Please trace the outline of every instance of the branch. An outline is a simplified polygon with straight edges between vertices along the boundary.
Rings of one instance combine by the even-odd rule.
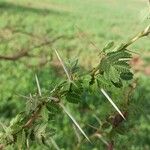
[[[115,142],[111,141],[108,146],[107,149],[108,150],[114,150],[114,143]]]
[[[31,57],[32,56],[33,58],[33,55],[31,55],[30,56],[29,51],[36,48],[40,48],[44,46],[49,45],[53,43],[57,40],[63,37],[64,36],[59,36],[51,40],[47,41],[44,42],[35,46],[34,46],[27,50],[21,50],[15,54],[9,55],[11,56],[7,55],[9,56],[1,55],[0,56],[0,60],[13,61],[19,60],[20,59],[24,57]]]
[[[129,46],[135,42],[139,39],[149,35],[150,33],[150,25],[148,25],[143,31],[139,33],[134,37],[124,44],[123,43],[123,47],[122,45],[119,49],[116,50],[124,50]],[[94,77],[96,73],[99,69],[99,63],[98,66],[94,68],[91,72],[91,78],[92,76],[91,83],[94,81],[95,77]],[[101,60],[103,56],[102,54],[101,58]]]
[[[129,46],[135,42],[139,39],[149,35],[150,33],[150,25],[148,25],[143,31],[139,33],[134,37],[131,39],[126,43],[124,45],[121,49],[122,49],[122,50],[127,48]]]
[[[28,54],[28,50],[22,50],[20,51],[15,54],[8,56],[6,56],[0,55],[0,60],[14,61],[15,61],[23,57],[27,57],[31,56]]]
[[[36,111],[34,112],[26,123],[23,127],[23,128],[27,128],[31,127],[34,122],[38,117],[40,112],[41,112],[42,106],[42,104],[38,104],[40,105],[38,106]]]

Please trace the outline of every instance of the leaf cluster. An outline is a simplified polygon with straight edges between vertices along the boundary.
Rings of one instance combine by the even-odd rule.
[[[62,110],[66,113],[81,132],[84,136],[84,137],[90,141],[84,132],[75,120],[64,106],[63,104],[69,103],[76,104],[86,104],[87,108],[93,111],[90,105],[86,100],[88,96],[92,95],[93,96],[100,92],[101,88],[111,93],[113,91],[112,88],[117,89],[120,91],[126,86],[130,85],[133,78],[133,74],[130,69],[130,65],[129,62],[132,57],[131,52],[126,48],[135,41],[135,37],[132,40],[124,44],[122,44],[113,48],[114,42],[109,43],[101,50],[99,58],[100,62],[98,63],[97,67],[93,68],[91,72],[82,73],[80,68],[78,64],[78,60],[72,60],[67,62],[65,69],[65,73],[67,70],[67,77],[69,77],[69,82],[67,79],[63,79],[60,83],[55,86],[52,91],[48,91],[48,93],[44,95],[41,95],[41,90],[39,87],[39,83],[37,84],[39,93],[31,94],[27,97],[26,108],[14,118],[13,118],[8,126],[1,123],[2,129],[0,132],[0,143],[5,147],[8,145],[12,145],[20,149],[25,149],[29,147],[33,143],[37,143],[42,144],[48,147],[50,146],[51,137],[55,133],[55,129],[52,125],[57,119],[57,115],[62,115]],[[124,121],[120,114],[115,114],[115,115],[107,117],[101,125],[100,128],[102,133],[112,140],[114,140],[114,135],[117,133],[122,133],[120,124]],[[146,35],[145,30],[144,30],[136,39]],[[127,108],[123,113],[126,118],[128,115]],[[59,56],[59,60],[61,59]],[[63,66],[64,69],[64,63]]]

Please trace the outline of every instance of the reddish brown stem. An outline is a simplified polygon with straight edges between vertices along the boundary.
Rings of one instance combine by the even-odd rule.
[[[108,145],[107,150],[114,150],[114,141],[110,141],[110,143]]]
[[[35,120],[37,119],[42,108],[42,105],[39,105],[37,109],[32,115],[23,127],[23,128],[27,128],[31,127]]]

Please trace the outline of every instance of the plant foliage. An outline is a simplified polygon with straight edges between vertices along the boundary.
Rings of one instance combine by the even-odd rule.
[[[22,149],[26,149],[34,143],[44,144],[48,148],[52,143],[56,149],[57,145],[53,141],[52,137],[56,132],[53,123],[57,121],[57,117],[64,111],[68,115],[75,125],[87,140],[91,141],[90,135],[87,136],[75,119],[68,111],[64,104],[68,103],[84,105],[89,109],[92,109],[86,100],[91,96],[96,96],[96,94],[103,95],[100,90],[102,89],[106,91],[106,94],[110,93],[110,97],[114,94],[113,91],[115,90],[119,92],[122,92],[124,88],[130,87],[131,88],[129,92],[133,91],[132,84],[133,74],[130,68],[129,62],[132,57],[132,53],[128,50],[128,46],[132,44],[136,40],[144,36],[147,36],[150,32],[150,26],[128,42],[124,44],[114,47],[114,42],[111,42],[106,45],[100,53],[99,58],[100,62],[98,63],[97,67],[93,68],[90,72],[82,72],[78,64],[78,60],[72,60],[67,63],[63,67],[69,79],[65,79],[55,86],[52,91],[45,93],[41,93],[40,84],[37,80],[38,93],[34,94],[30,94],[27,98],[26,109],[21,112],[14,118],[11,121],[7,126],[1,122],[2,130],[0,133],[0,144],[4,147],[11,145],[15,148]],[[129,113],[128,108],[130,98],[128,94],[123,100],[124,107],[118,108],[114,102],[113,103],[115,107],[113,114],[109,116],[101,123],[100,128],[102,134],[94,133],[100,136],[104,135],[107,141],[103,141],[106,145],[108,149],[112,146],[115,140],[116,135],[125,133],[126,128],[122,122],[124,122],[124,118],[118,113],[118,109],[120,109],[123,116],[127,118]],[[57,52],[60,62],[63,63],[58,53]],[[111,99],[109,96],[106,95],[106,98]]]

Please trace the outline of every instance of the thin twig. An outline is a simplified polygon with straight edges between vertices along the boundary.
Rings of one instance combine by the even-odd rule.
[[[86,34],[86,33],[81,30],[77,25],[76,28],[81,32],[83,33],[81,35],[79,32],[80,35],[86,37],[89,43],[99,52],[101,52],[101,51],[96,45],[93,41],[89,40],[89,39]]]
[[[29,53],[28,55],[28,50],[21,50],[15,54],[8,56],[6,56],[0,55],[0,60],[6,60],[11,61],[15,61],[23,57],[30,57]]]
[[[135,42],[139,39],[149,35],[150,33],[150,25],[148,25],[143,31],[139,33],[127,42],[124,44],[123,43],[123,47],[122,45],[119,50],[126,50],[126,48]],[[93,80],[96,73],[99,69],[99,65],[100,63],[96,66],[98,67],[95,67],[91,72],[91,76]],[[103,55],[102,56],[103,58]]]
[[[40,48],[44,46],[49,45],[53,43],[57,40],[63,37],[64,36],[59,36],[51,40],[43,42],[42,43],[31,47],[32,48],[27,49],[23,50],[25,49],[18,51],[20,52],[17,52],[14,54],[6,56],[4,55],[0,55],[0,60],[15,61],[20,59],[24,57],[36,57],[33,55],[29,54],[29,51],[34,50],[32,49]]]
[[[135,42],[139,39],[143,37],[148,36],[150,33],[150,25],[148,25],[143,31],[139,33],[134,37],[131,39],[126,43],[125,43],[123,47],[121,47],[122,50],[126,49],[126,48]]]

